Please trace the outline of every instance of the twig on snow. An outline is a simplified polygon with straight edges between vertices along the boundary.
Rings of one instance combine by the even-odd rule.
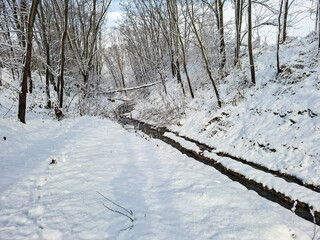
[[[111,211],[122,215],[127,217],[128,218],[133,222],[135,220],[129,216],[128,215],[116,210],[110,208],[104,204],[102,205],[107,208],[107,209]]]
[[[129,227],[119,230],[122,231],[131,230],[134,226],[134,224],[130,225]]]
[[[133,213],[131,209],[130,211],[120,205],[117,204],[105,196],[99,192],[96,192],[99,194],[107,200],[116,206],[120,208],[121,208],[127,212],[128,212],[132,217]]]
[[[99,192],[97,190],[98,195],[99,194],[104,198],[116,206],[122,209],[132,216],[133,216],[133,214],[132,210],[128,210],[120,205],[114,202]],[[109,208],[107,205],[103,204],[103,206],[107,208],[107,209],[111,211],[122,215],[127,217],[128,218],[129,218],[133,223],[135,219],[124,213],[120,212],[120,211]]]

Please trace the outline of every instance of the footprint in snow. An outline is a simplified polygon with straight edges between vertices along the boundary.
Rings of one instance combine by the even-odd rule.
[[[43,215],[45,211],[44,207],[42,206],[39,206],[29,209],[28,214],[29,217],[36,220],[38,218],[42,216],[43,216]]]
[[[61,232],[58,230],[45,228],[45,229],[42,230],[42,239],[45,240],[59,240],[63,239],[63,237],[62,232]]]
[[[42,177],[38,180],[37,185],[37,187],[41,187],[45,186],[47,182],[47,178],[46,177]]]

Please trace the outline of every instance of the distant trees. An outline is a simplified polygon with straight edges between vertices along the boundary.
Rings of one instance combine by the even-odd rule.
[[[60,56],[60,64],[59,69],[60,67],[60,72],[58,78],[57,87],[57,91],[59,99],[59,107],[62,108],[63,106],[63,102],[64,84],[64,80],[65,60],[65,43],[67,35],[68,29],[68,16],[69,0],[64,0],[63,12],[56,0],[54,0],[56,8],[60,14],[61,22],[62,27],[63,25],[63,30],[61,39]]]
[[[215,94],[217,99],[218,105],[220,107],[222,106],[220,96],[216,84],[212,75],[211,65],[208,58],[207,52],[204,45],[196,26],[195,22],[194,7],[193,0],[190,0],[190,3],[186,0],[186,7],[188,15],[189,16],[192,27],[200,48],[202,54],[203,60],[205,63],[206,70],[208,74],[210,80],[213,86]],[[221,43],[221,35],[220,37],[220,45]],[[220,52],[221,50],[221,44],[220,46]]]
[[[167,93],[166,80],[168,72],[176,67],[174,65],[174,60],[170,59],[174,54],[168,55],[168,48],[172,47],[172,43],[170,42],[169,29],[168,31],[169,24],[167,16],[168,12],[163,1],[150,0],[150,1],[137,0],[124,6],[125,16],[125,22],[120,25],[120,33],[123,40],[124,49],[128,57],[128,62],[133,71],[137,83],[148,83],[152,82],[156,79],[159,79],[162,83],[164,92]]]
[[[220,96],[220,84],[229,84],[225,78],[231,73],[247,69],[251,78],[251,85],[256,84],[254,51],[259,45],[261,28],[268,27],[276,30],[276,72],[280,74],[280,47],[287,40],[288,28],[292,27],[299,12],[293,9],[300,0],[261,1],[247,0],[137,0],[121,2],[123,17],[119,26],[113,29],[112,37],[106,37],[107,32],[102,27],[112,0],[9,0],[0,0],[0,68],[12,77],[13,81],[21,81],[21,91],[19,95],[19,120],[25,122],[25,110],[27,93],[31,94],[34,85],[31,76],[31,69],[38,70],[39,75],[45,75],[45,107],[50,108],[54,105],[64,108],[66,94],[78,91],[81,100],[88,98],[97,90],[103,78],[103,72],[107,72],[111,78],[104,81],[107,86],[125,89],[140,86],[150,86],[161,81],[163,94],[168,94],[167,81],[169,77],[176,79],[178,91],[186,97],[194,98],[196,89],[203,86],[194,76],[195,71],[202,72],[207,76],[209,84],[217,99],[217,106],[221,107],[223,102]],[[316,27],[320,45],[319,0],[313,0],[313,13],[316,17]],[[225,14],[232,8],[234,16],[231,18]],[[238,80],[242,84],[246,82],[247,77]]]
[[[74,4],[70,6],[72,10],[71,9],[70,22],[70,28],[68,31],[68,39],[70,48],[83,77],[83,83],[86,89],[88,88],[90,73],[92,77],[98,70],[93,66],[97,64],[95,56],[99,54],[98,49],[98,39],[99,33],[101,29],[102,24],[111,3],[111,0],[100,0],[84,1],[76,0]]]
[[[187,59],[186,50],[183,37],[180,29],[179,14],[178,16],[179,11],[178,7],[177,2],[176,0],[167,0],[167,4],[169,12],[169,17],[171,26],[170,30],[171,34],[171,39],[174,39],[175,53],[177,59],[175,64],[173,63],[174,68],[173,72],[175,72],[175,68],[176,69],[178,81],[179,81],[184,93],[183,83],[181,77],[178,56],[179,58],[179,50],[178,46],[179,44],[182,55],[183,66],[188,85],[190,93],[192,98],[194,98],[194,94],[191,82],[188,71],[187,64]]]
[[[38,10],[39,17],[40,29],[41,29],[40,33],[41,35],[40,37],[42,40],[43,51],[46,59],[44,63],[43,63],[45,70],[46,87],[45,85],[47,101],[46,105],[47,109],[52,107],[52,105],[50,97],[50,80],[54,85],[54,77],[52,72],[50,71],[51,67],[51,63],[50,44],[50,36],[49,38],[50,32],[50,25],[52,22],[52,18],[48,17],[49,13],[50,9],[49,11],[48,5],[47,7],[42,6],[45,4],[48,4],[44,1],[40,1],[39,6],[39,12]]]
[[[116,36],[110,39],[112,40],[113,44],[109,47],[106,50],[105,55],[104,53],[104,58],[106,66],[111,74],[112,77],[114,81],[117,88],[121,87],[124,89],[126,88],[125,77],[125,53],[122,48],[123,48],[123,45],[121,45]]]
[[[225,0],[174,0],[158,1],[152,0],[146,1],[137,0],[122,5],[125,15],[124,20],[119,29],[121,49],[126,53],[126,62],[135,76],[137,83],[150,83],[154,79],[160,79],[166,90],[165,80],[169,70],[180,85],[183,93],[185,92],[180,66],[181,61],[191,97],[195,97],[188,69],[189,53],[198,49],[203,62],[204,68],[213,87],[217,100],[218,106],[222,105],[219,93],[219,87],[217,83],[227,75],[232,66],[241,67],[239,60],[241,55],[242,49],[247,48],[252,85],[256,84],[253,48],[258,45],[254,38],[253,30],[267,25],[279,26],[279,22],[271,20],[280,16],[276,14],[275,6],[268,4],[269,1],[233,0],[235,17],[233,26],[228,22],[227,28],[224,22]],[[286,29],[290,2],[285,0],[282,18],[280,40],[279,44],[285,41],[287,33]],[[253,3],[257,7],[264,8],[271,11],[270,17],[257,18],[253,13]],[[233,32],[235,37],[226,41],[226,33]],[[106,58],[110,69],[116,61],[111,61]],[[227,53],[227,47],[234,50],[232,59],[230,53]],[[247,18],[247,26],[242,22],[245,14]],[[211,31],[211,39],[208,38],[207,29]],[[115,71],[111,71],[114,80],[117,75]],[[243,43],[244,38],[248,39],[247,44]],[[217,47],[218,51],[214,52],[213,47]],[[252,16],[256,17],[253,24]],[[210,16],[214,21],[209,20],[210,11]]]
[[[202,0],[202,2],[206,4],[210,10],[214,12],[216,22],[217,30],[218,28],[219,48],[220,58],[219,69],[221,74],[223,74],[223,70],[225,66],[226,62],[226,52],[225,48],[224,19],[224,8],[225,0],[215,0],[211,1],[207,0]]]
[[[289,9],[290,5],[296,0],[292,0],[290,3],[290,0],[281,0],[279,6],[277,21],[278,30],[277,33],[276,53],[277,57],[277,75],[281,73],[282,69],[280,67],[279,50],[280,52],[280,44],[282,44],[286,41],[287,35],[288,16],[289,12]]]
[[[32,93],[33,85],[31,75],[31,67],[37,68],[40,74],[45,71],[45,80],[46,107],[51,108],[52,106],[50,87],[51,84],[57,92],[58,98],[57,104],[60,108],[64,108],[64,98],[66,86],[66,79],[78,78],[79,72],[82,76],[83,82],[79,84],[87,90],[90,80],[92,84],[96,76],[101,75],[103,50],[102,52],[101,35],[102,27],[108,9],[112,0],[95,0],[91,1],[81,0],[23,0],[19,1],[15,0],[0,0],[0,44],[1,67],[12,73],[11,76],[14,81],[21,79],[21,91],[19,94],[19,102],[18,117],[21,122],[25,122],[25,117],[27,92]],[[71,82],[68,82],[68,87],[71,87]]]
[[[11,77],[15,80],[20,79],[21,69],[23,65],[23,60],[26,44],[26,40],[25,25],[27,22],[25,17],[27,13],[26,10],[25,1],[21,1],[21,5],[18,5],[17,0],[10,1],[4,0],[0,0],[0,34],[1,48],[0,52],[2,61],[1,62],[2,68],[5,68],[10,71]]]
[[[234,65],[237,66],[239,61],[240,50],[241,42],[242,28],[242,24],[244,5],[244,0],[232,0],[234,1],[235,15],[235,46],[234,61]]]

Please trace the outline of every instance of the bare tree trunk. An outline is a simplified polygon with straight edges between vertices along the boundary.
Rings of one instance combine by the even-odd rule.
[[[180,48],[182,52],[183,62],[183,66],[187,80],[188,85],[190,93],[192,98],[194,98],[194,95],[190,79],[188,72],[187,66],[187,62],[185,49],[185,45],[184,45],[179,26],[178,17],[178,9],[177,5],[176,0],[168,0],[169,3],[168,6],[172,19],[172,20],[174,23],[174,28],[177,33],[179,42]],[[184,95],[185,95],[185,93],[183,85],[182,86],[182,87]],[[180,66],[179,68],[179,76],[180,74]],[[178,52],[178,48],[176,51]],[[179,64],[178,60],[177,63],[178,64]],[[182,81],[181,79],[181,83],[182,85]]]
[[[171,55],[170,53],[171,67],[172,78],[174,78],[176,75],[176,68],[175,64],[174,59],[173,49],[170,49]]]
[[[183,83],[181,76],[180,68],[180,64],[178,58],[175,65],[176,65],[177,79],[179,84],[180,83],[182,90],[184,96],[186,96]],[[192,93],[191,95],[193,95]]]
[[[186,2],[187,12],[189,16],[191,23],[192,26],[199,44],[200,46],[201,51],[205,64],[207,72],[213,86],[219,107],[221,108],[222,106],[219,93],[213,78],[212,75],[212,74],[209,61],[207,55],[206,51],[199,34],[194,21],[193,10],[193,0],[191,0],[191,13],[190,10],[187,0],[185,0]]]
[[[124,90],[126,88],[124,75],[121,71],[121,79]],[[125,91],[125,95],[127,96],[127,91]]]
[[[26,31],[28,23],[27,24],[28,19],[27,12],[27,4],[26,0],[22,0],[20,3],[20,21],[21,35],[21,39],[22,43],[21,44],[24,49],[26,46]],[[33,84],[31,74],[31,67],[30,67],[28,75],[29,84],[27,92],[32,93],[33,88]]]
[[[280,65],[279,56],[280,43],[281,27],[281,19],[282,11],[283,1],[285,0],[281,0],[279,11],[278,20],[278,25],[277,42],[277,47],[276,51],[277,59],[277,75],[281,73],[282,69],[281,71]]]
[[[20,12],[21,18],[20,16],[21,26],[22,42],[22,46],[25,47],[26,45],[26,35],[25,35],[28,23],[27,22],[28,19],[27,12],[28,11],[27,4],[26,0],[22,0],[20,4]]]
[[[3,66],[1,60],[0,62],[0,86],[2,86],[2,70]]]
[[[25,123],[26,104],[27,84],[28,74],[30,71],[31,60],[32,50],[33,27],[37,10],[37,5],[38,7],[39,0],[32,0],[32,3],[29,15],[28,25],[27,32],[28,33],[27,38],[27,45],[25,62],[23,72],[21,88],[21,91],[19,95],[19,103],[18,116],[19,120],[23,123]]]
[[[29,84],[29,93],[32,93],[33,89],[33,83],[31,73],[31,67],[30,65],[29,74],[28,72]]]
[[[86,71],[82,73],[84,85],[85,85],[85,89],[87,89],[87,87],[89,79],[89,73]]]
[[[235,51],[234,64],[236,67],[237,63],[238,65],[240,52],[241,40],[241,30],[242,26],[243,8],[244,0],[234,0],[235,4],[235,17],[236,35],[236,44]]]
[[[20,3],[20,8],[16,0],[12,0],[12,6],[13,16],[15,23],[17,32],[17,36],[19,41],[19,45],[23,48],[25,49],[26,47],[26,34],[27,36],[26,30],[28,26],[27,19],[28,21],[27,10],[27,4],[26,0],[21,0]],[[31,72],[28,73],[29,81],[29,92],[32,93],[32,85]],[[23,62],[25,62],[25,57],[24,55],[22,56]],[[28,93],[28,89],[27,87],[27,91]]]
[[[50,74],[51,74],[49,69],[50,65],[50,47],[48,41],[48,33],[46,27],[45,19],[44,14],[42,3],[40,0],[40,9],[41,27],[42,34],[44,49],[45,47],[46,57],[46,91],[47,103],[47,107],[50,108],[52,107],[50,97]]]
[[[215,2],[211,3],[207,0],[202,0],[202,2],[206,4],[213,12],[215,16],[216,20],[217,28],[219,32],[219,49],[220,57],[219,70],[222,78],[223,76],[223,70],[225,66],[226,62],[225,42],[224,37],[224,24],[223,9],[225,1],[226,0],[215,0],[213,1]]]
[[[60,75],[58,81],[59,83],[60,81],[60,91],[58,88],[59,94],[59,107],[62,108],[63,106],[64,85],[64,74],[65,56],[65,40],[67,36],[68,22],[68,1],[70,0],[63,0],[65,1],[64,10],[64,31],[62,36],[61,45],[61,58],[60,71]]]
[[[251,4],[251,0],[248,0],[248,42],[249,58],[250,66],[251,76],[251,80],[252,84],[256,85],[255,76],[255,70],[253,58],[252,40],[252,18],[251,20],[252,15]]]
[[[184,96],[186,96],[186,95],[183,82],[181,76],[180,64],[179,59],[179,47],[180,43],[179,42],[179,38],[181,37],[178,29],[177,28],[177,23],[176,14],[177,16],[176,0],[168,0],[166,1],[167,7],[167,9],[170,21],[170,34],[169,38],[173,45],[172,48],[173,60],[174,62],[174,56],[176,60],[173,64],[174,68],[174,73],[177,77],[177,81],[180,85]],[[193,96],[193,92],[191,95]]]
[[[187,64],[185,49],[185,47],[182,39],[180,33],[178,33],[179,35],[179,39],[181,48],[183,55],[183,65],[185,73],[187,80],[190,93],[192,98],[194,98],[194,95],[192,87],[190,78],[188,73]]]
[[[218,4],[219,20],[219,25],[220,49],[220,55],[221,59],[220,64],[220,69],[221,75],[224,67],[225,67],[226,61],[225,43],[224,36],[224,30],[223,13],[223,9],[224,1],[218,0]]]
[[[316,27],[316,28],[318,36],[318,53],[320,53],[320,0],[318,0],[317,5],[317,15],[316,20],[317,18]]]
[[[284,7],[283,23],[282,30],[282,39],[281,43],[284,43],[286,39],[287,35],[287,20],[288,16],[289,0],[285,0],[284,4],[283,8]]]
[[[176,58],[175,67],[175,71],[177,76],[177,80],[180,85],[184,96],[186,96],[183,82],[181,76],[180,64],[179,59],[179,39],[178,41],[179,36],[176,36],[176,34],[172,37],[174,37],[174,45]]]
[[[176,75],[176,67],[174,57],[175,54],[174,53],[175,46],[174,45],[174,34],[175,26],[174,21],[171,10],[171,2],[168,1],[170,0],[166,0],[167,9],[169,18],[169,29],[168,40],[169,48],[168,46],[170,57],[171,63],[171,67],[172,77],[173,79]]]

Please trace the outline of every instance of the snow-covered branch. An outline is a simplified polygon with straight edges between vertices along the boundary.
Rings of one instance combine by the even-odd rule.
[[[149,87],[156,85],[161,83],[161,81],[157,81],[159,82],[151,83],[147,84],[134,87],[127,88],[121,89],[110,90],[102,92],[95,92],[95,94],[109,94],[118,92],[122,92],[136,90]]]

